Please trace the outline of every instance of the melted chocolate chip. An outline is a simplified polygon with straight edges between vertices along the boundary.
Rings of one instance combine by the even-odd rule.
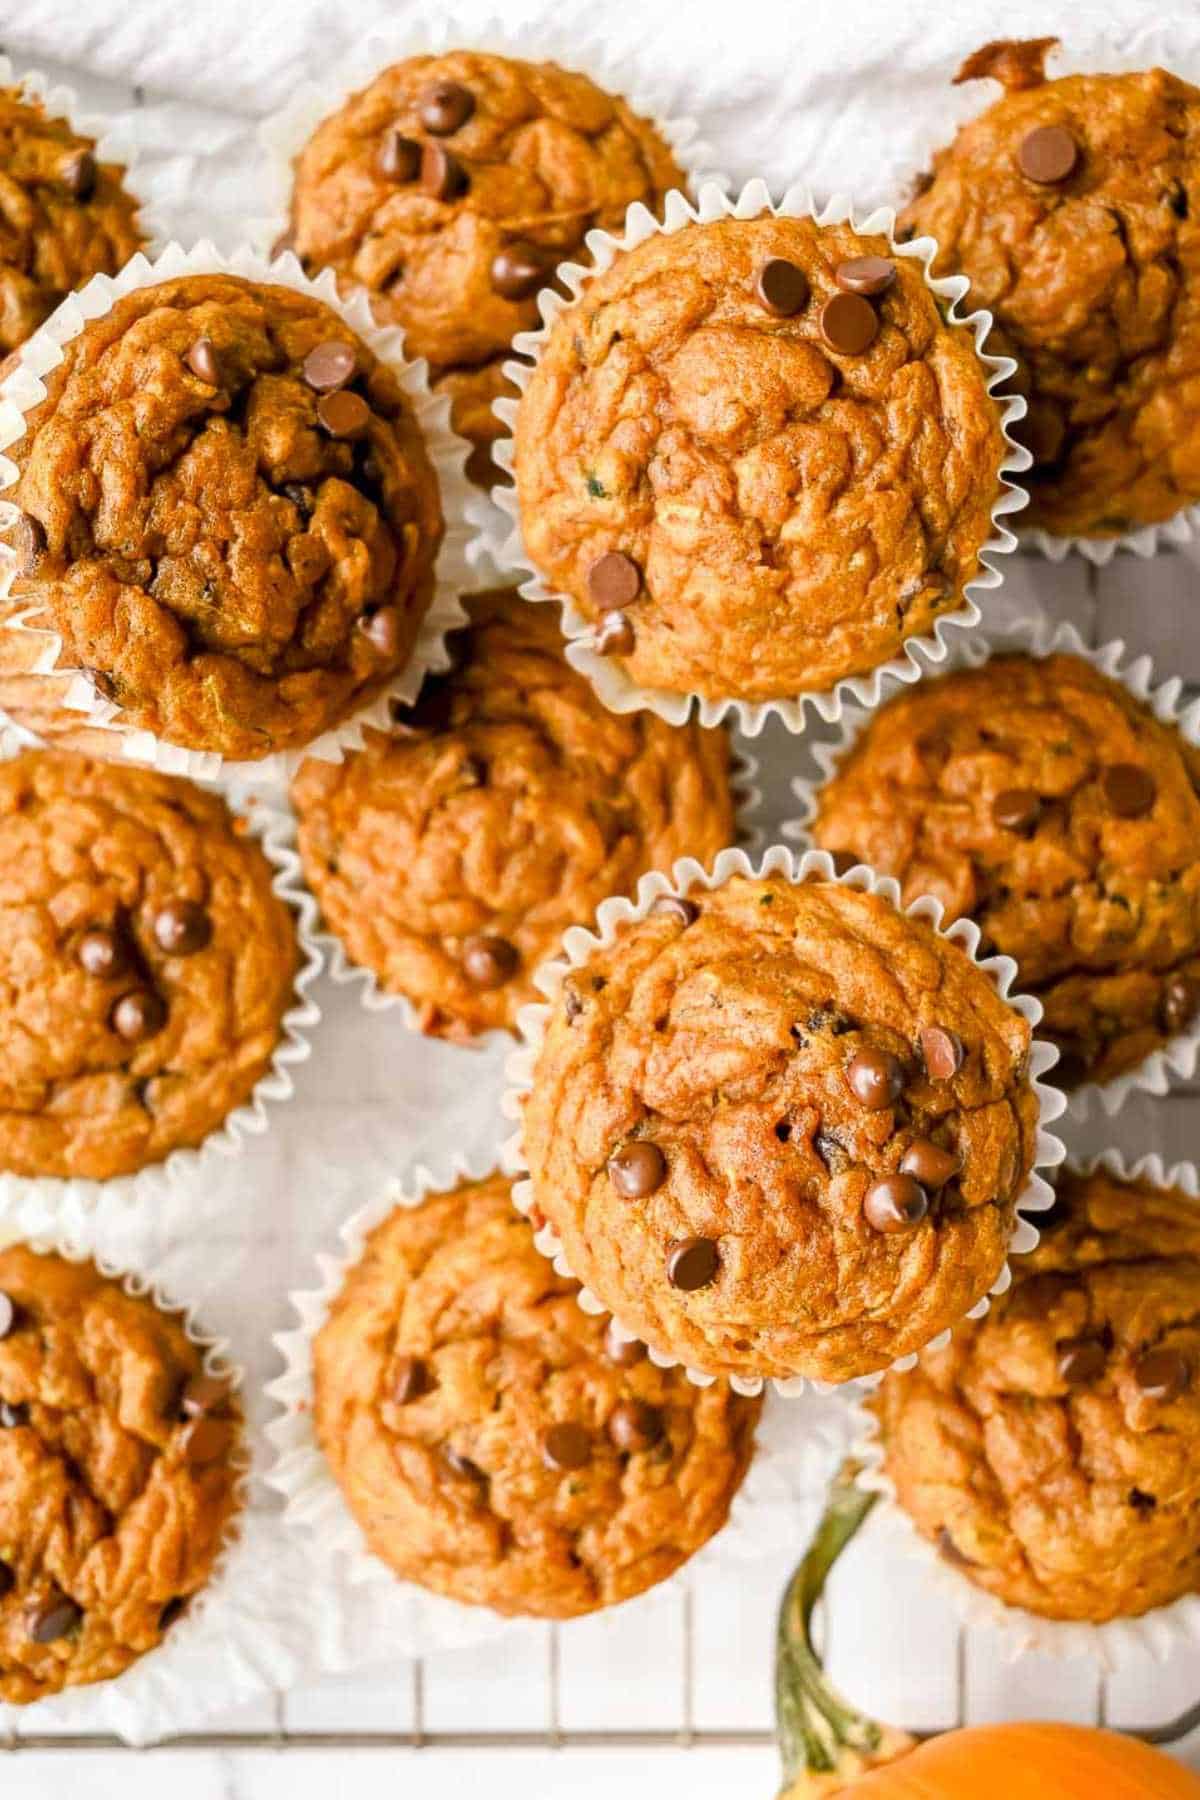
[[[469,177],[461,162],[441,145],[426,143],[422,148],[420,177],[423,190],[433,198],[446,201],[460,197],[469,187]]]
[[[3,1400],[0,1404],[0,1428],[7,1430],[22,1427],[28,1422],[29,1412],[28,1406],[24,1403],[11,1403]]]
[[[1172,1035],[1185,1029],[1192,1021],[1200,1004],[1200,995],[1192,982],[1182,976],[1174,976],[1166,983],[1160,1002],[1159,1015],[1162,1027],[1167,1033]]]
[[[376,166],[379,173],[384,179],[398,183],[407,183],[415,180],[421,164],[421,146],[419,142],[405,135],[398,128],[391,128],[382,136],[376,158]]]
[[[881,1110],[892,1105],[902,1092],[904,1085],[904,1070],[899,1060],[888,1052],[868,1047],[858,1052],[847,1065],[846,1074],[850,1088],[862,1105],[869,1110]]]
[[[318,393],[332,392],[340,389],[354,378],[357,368],[357,354],[352,344],[341,340],[330,340],[316,346],[307,354],[302,365],[302,374],[307,385]]]
[[[838,287],[846,291],[866,296],[876,296],[883,293],[893,285],[896,277],[896,266],[890,259],[874,256],[865,256],[846,260],[839,264],[835,271],[835,281]]]
[[[483,989],[495,989],[507,982],[515,972],[519,963],[519,956],[514,946],[501,936],[479,935],[467,939],[463,945],[462,966],[467,977],[474,985]]]
[[[153,922],[153,933],[158,946],[167,954],[182,957],[193,955],[207,947],[212,937],[212,921],[206,910],[197,903],[183,898],[175,898],[164,904],[155,915]]]
[[[582,1468],[591,1460],[592,1444],[590,1435],[584,1427],[574,1422],[563,1422],[549,1426],[543,1438],[543,1459],[548,1467],[557,1471],[570,1471]]]
[[[1098,1338],[1082,1337],[1060,1347],[1057,1366],[1059,1377],[1069,1385],[1075,1386],[1093,1383],[1104,1373],[1108,1358],[1103,1344]]]
[[[1018,832],[1030,831],[1037,823],[1041,810],[1041,800],[1036,791],[1026,788],[1005,789],[997,794],[992,803],[992,816],[996,825],[1002,829]]]
[[[821,310],[819,321],[820,331],[827,346],[839,354],[856,355],[865,352],[875,339],[879,328],[878,316],[868,300],[856,293],[839,292],[826,301]]]
[[[487,1477],[483,1469],[469,1457],[450,1446],[444,1446],[442,1452],[442,1459],[451,1472],[458,1476],[479,1484],[486,1483]]]
[[[362,396],[350,390],[340,389],[322,395],[317,404],[316,412],[318,423],[330,437],[340,440],[357,438],[365,432],[370,420],[370,408]]]
[[[649,912],[669,916],[685,927],[691,925],[699,917],[700,909],[696,903],[685,897],[673,894],[662,894],[652,904]]]
[[[1152,809],[1156,796],[1156,785],[1151,775],[1139,765],[1130,763],[1119,763],[1105,767],[1100,778],[1104,800],[1110,811],[1119,817],[1131,819],[1143,816]]]
[[[632,1366],[644,1359],[647,1353],[645,1344],[635,1338],[626,1338],[621,1335],[614,1320],[610,1320],[605,1332],[604,1341],[604,1351],[607,1358],[618,1366],[627,1367]]]
[[[50,1598],[30,1614],[28,1620],[29,1635],[35,1643],[46,1644],[59,1640],[76,1630],[82,1621],[83,1611],[75,1602],[59,1592]]]
[[[190,1378],[185,1384],[180,1395],[180,1414],[185,1419],[198,1418],[217,1411],[228,1404],[233,1394],[233,1384],[230,1376],[205,1373]]]
[[[756,284],[757,297],[765,310],[777,317],[789,317],[799,312],[806,303],[809,287],[804,271],[794,263],[784,258],[771,258],[763,264],[759,271]]]
[[[7,1337],[13,1329],[17,1316],[17,1308],[11,1297],[0,1289],[0,1339]]]
[[[9,1564],[0,1561],[0,1598],[4,1597],[13,1590],[16,1580],[15,1573]]]
[[[426,1363],[418,1357],[405,1355],[397,1359],[393,1366],[391,1392],[393,1404],[403,1407],[425,1396],[432,1389],[433,1381]]]
[[[636,1399],[620,1402],[614,1409],[608,1423],[609,1434],[617,1449],[627,1453],[643,1452],[653,1447],[662,1438],[665,1426],[661,1412],[648,1403]]]
[[[1144,1353],[1134,1365],[1133,1375],[1138,1388],[1150,1399],[1165,1402],[1175,1399],[1190,1386],[1190,1369],[1186,1359],[1178,1350],[1170,1347],[1162,1347]]]
[[[210,338],[203,336],[193,343],[183,359],[190,371],[205,384],[217,387],[221,386],[221,370],[215,346]]]
[[[636,599],[641,587],[641,572],[637,564],[623,552],[611,551],[603,554],[592,562],[587,572],[586,581],[590,598],[602,612],[623,608]]]
[[[545,256],[536,246],[518,241],[507,245],[498,252],[491,264],[490,275],[492,287],[503,298],[518,301],[529,297],[544,284],[548,273],[548,264]]]
[[[619,1147],[608,1159],[607,1170],[613,1186],[624,1198],[645,1198],[661,1187],[667,1176],[667,1165],[665,1157],[657,1145],[647,1140],[633,1140]]]
[[[91,151],[83,149],[70,156],[62,168],[62,177],[65,186],[76,200],[87,201],[94,193],[98,175],[98,167],[95,157]]]
[[[901,1158],[900,1171],[911,1176],[925,1189],[939,1189],[958,1172],[961,1161],[957,1155],[938,1146],[928,1139],[916,1139],[908,1147]]]
[[[1041,126],[1028,133],[1022,141],[1017,152],[1017,161],[1022,174],[1038,185],[1057,185],[1067,180],[1074,171],[1079,159],[1079,147],[1067,128],[1057,125]]]
[[[123,973],[130,964],[127,947],[118,934],[109,928],[96,926],[90,928],[81,935],[75,946],[75,959],[85,972],[99,979],[108,979]]]
[[[964,1049],[960,1039],[953,1033],[939,1025],[922,1029],[920,1036],[921,1051],[928,1077],[935,1081],[947,1081],[952,1079],[961,1068],[964,1058]]]
[[[167,1021],[167,1006],[155,991],[148,989],[136,989],[122,996],[115,1004],[109,1016],[110,1024],[115,1033],[127,1042],[138,1042],[156,1035]]]
[[[27,576],[34,573],[47,544],[46,534],[39,520],[30,513],[21,513],[11,529],[11,547],[17,560],[17,570],[20,575]]]
[[[874,1230],[889,1235],[907,1231],[917,1227],[928,1213],[928,1198],[920,1183],[909,1174],[896,1174],[878,1180],[867,1189],[863,1203],[863,1215]]]
[[[682,1292],[693,1292],[708,1286],[715,1280],[719,1266],[719,1255],[717,1245],[713,1240],[702,1237],[690,1237],[674,1243],[668,1255],[667,1272],[670,1284]]]
[[[430,133],[441,136],[453,134],[474,114],[476,102],[471,91],[461,84],[450,80],[436,82],[426,89],[420,100],[419,111],[421,122]]]

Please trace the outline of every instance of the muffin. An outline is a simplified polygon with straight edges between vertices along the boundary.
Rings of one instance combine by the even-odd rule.
[[[476,446],[475,475],[487,479],[489,447],[502,429],[489,410],[493,397],[515,392],[500,371],[515,333],[539,325],[536,296],[561,261],[585,257],[585,235],[595,227],[619,231],[628,205],[640,201],[658,213],[667,190],[684,186],[683,175],[658,130],[583,76],[558,67],[458,49],[395,63],[325,120],[296,158],[287,240],[310,273],[332,266],[344,287],[366,287],[379,320],[403,327],[409,353],[430,360],[435,387],[443,380],[452,400],[454,426]]]
[[[52,634],[8,628],[26,609],[22,602],[0,596],[0,728],[5,720],[57,748],[75,750],[105,758],[121,747],[114,729],[96,722],[89,714],[67,705],[66,698],[75,678],[67,672],[41,672],[39,666],[46,655],[54,656]]]
[[[385,990],[411,1000],[423,1031],[462,1040],[495,1028],[515,1029],[518,1008],[539,998],[531,977],[570,926],[586,924],[607,895],[632,891],[647,869],[667,870],[685,853],[707,861],[731,841],[735,828],[726,734],[671,726],[648,714],[610,714],[566,662],[554,609],[525,603],[510,589],[469,597],[470,628],[457,636],[458,661],[451,675],[431,680],[391,735],[368,733],[364,751],[336,765],[307,760],[292,786],[300,849],[309,886],[352,961],[371,970]]]
[[[989,946],[1016,959],[1020,987],[1040,998],[1045,1011],[1040,1031],[1059,1046],[1063,1060],[1049,1078],[1065,1087],[1112,1078],[1132,1069],[1194,1020],[1200,993],[1200,753],[1118,682],[1075,655],[1055,654],[1042,659],[1013,654],[918,685],[879,708],[817,796],[812,840],[845,861],[861,860],[899,880],[906,901],[928,892],[942,901],[949,917],[971,916]]]
[[[962,602],[989,536],[1006,450],[1000,418],[970,332],[948,325],[915,257],[891,257],[887,240],[804,218],[767,216],[696,224],[651,237],[622,255],[555,319],[520,403],[515,432],[515,478],[525,552],[544,580],[598,624],[596,651],[616,656],[632,683],[669,692],[754,701],[791,698],[873,670]]]
[[[1030,1028],[960,948],[876,895],[828,882],[733,876],[714,890],[664,896],[566,977],[552,1005],[524,1104],[523,1140],[534,1217],[558,1234],[567,1266],[630,1331],[662,1353],[709,1374],[848,1380],[879,1369],[954,1325],[998,1279],[1035,1154],[1039,1107],[1029,1076]]]
[[[242,1104],[269,1069],[293,998],[298,955],[293,915],[273,891],[273,871],[261,849],[219,797],[179,778],[68,753],[30,751],[0,765],[0,1170],[17,1175],[103,1179],[133,1173],[182,1146],[197,1146]]]
[[[4,195],[0,218],[0,354],[8,355],[29,339],[61,301],[97,274],[114,275],[143,245],[135,201],[123,187],[121,166],[97,161],[95,140],[74,131],[65,119],[48,116],[41,99],[16,87],[0,90],[0,166],[4,171]]]
[[[564,1619],[618,1603],[664,1580],[721,1528],[748,1466],[759,1405],[718,1384],[698,1390],[679,1372],[656,1368],[639,1345],[620,1340],[577,1304],[576,1289],[537,1252],[529,1225],[513,1210],[508,1182],[496,1175],[394,1210],[369,1238],[314,1343],[314,1425],[321,1448],[372,1550],[401,1577],[446,1596],[508,1614]]]
[[[1105,537],[1162,521],[1200,498],[1200,169],[1200,90],[1162,70],[1045,79],[1044,60],[1052,39],[989,44],[966,61],[956,80],[997,79],[1005,92],[936,156],[917,196],[901,215],[901,232],[933,235],[939,247],[935,270],[969,276],[973,302],[992,310],[998,343],[1021,363],[1030,414],[1019,430],[1035,457],[1027,522],[1056,534]]]
[[[1141,1181],[1120,1180],[1103,1172],[1061,1175],[1054,1213],[1038,1217],[1043,1242],[1015,1264],[1013,1284],[983,1319],[966,1325],[942,1350],[926,1352],[911,1372],[887,1376],[874,1402],[884,1449],[884,1469],[913,1524],[963,1575],[1004,1602],[1048,1618],[1098,1623],[1144,1613],[1200,1588],[1200,1508],[1194,1475],[1200,1430],[1200,1218],[1194,1198]]]
[[[443,530],[438,485],[417,421],[397,378],[328,306],[303,293],[227,275],[191,275],[132,291],[65,345],[63,361],[46,376],[47,397],[27,415],[27,431],[12,448],[20,476],[12,496],[22,513],[9,536],[22,570],[13,593],[63,637],[62,664],[88,672],[100,697],[118,704],[122,723],[192,749],[250,761],[306,744],[362,706],[407,663],[434,592],[434,565]]]
[[[113,1678],[157,1645],[209,1578],[238,1509],[243,1430],[241,1412],[229,1379],[205,1373],[203,1351],[189,1339],[183,1320],[84,1263],[15,1245],[0,1255],[0,1699],[22,1705],[71,1687]]]

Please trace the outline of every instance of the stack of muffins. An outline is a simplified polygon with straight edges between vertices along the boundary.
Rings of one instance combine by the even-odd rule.
[[[296,150],[282,257],[254,276],[182,257],[121,269],[141,240],[123,174],[26,93],[5,96],[4,130],[29,203],[29,240],[0,244],[7,405],[17,408],[0,642],[0,698],[15,738],[0,768],[0,1176],[154,1203],[138,1178],[215,1139],[264,1089],[317,956],[303,913],[315,900],[334,963],[455,1057],[493,1031],[514,1035],[515,1156],[507,1166],[380,1205],[304,1343],[303,1432],[374,1555],[402,1582],[500,1613],[564,1619],[623,1601],[668,1578],[723,1527],[754,1456],[762,1387],[875,1380],[876,1455],[898,1503],[961,1579],[1039,1617],[1104,1623],[1195,1592],[1196,1210],[1182,1185],[1078,1169],[1047,1188],[1065,1090],[1116,1097],[1195,1043],[1200,994],[1200,752],[1191,715],[1112,654],[1041,637],[928,672],[997,574],[1025,468],[1038,529],[1095,541],[1161,525],[1200,500],[1200,411],[1191,397],[1200,93],[1169,74],[1046,78],[1045,43],[988,45],[962,71],[1005,92],[940,155],[896,226],[710,188],[686,206],[671,132],[578,72],[470,49],[402,58],[338,103]],[[18,1246],[0,1256],[1,1694],[17,1701],[114,1675],[149,1650],[213,1570],[236,1511],[241,1405],[158,1307],[88,1268]],[[818,792],[804,784],[806,852],[746,856],[749,804],[730,724],[803,726],[808,699],[844,729]],[[494,584],[452,596],[459,628],[430,636],[468,505],[443,424],[407,357],[422,358],[516,538],[486,528]],[[232,764],[286,783],[307,903],[248,829]],[[56,302],[90,273],[109,277],[109,305],[68,336],[44,379],[18,353]],[[151,1565],[124,1591],[153,1499],[181,1522],[169,1582]],[[109,1387],[96,1357],[116,1343],[139,1404]],[[32,1487],[71,1529],[43,1531]]]

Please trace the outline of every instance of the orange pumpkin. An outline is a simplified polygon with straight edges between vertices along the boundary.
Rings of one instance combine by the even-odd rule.
[[[856,1800],[964,1800],[1008,1800],[1027,1795],[1038,1800],[1200,1800],[1200,1777],[1145,1743],[1113,1732],[1067,1724],[1046,1722],[972,1726],[930,1740],[899,1760],[859,1777],[845,1791]]]

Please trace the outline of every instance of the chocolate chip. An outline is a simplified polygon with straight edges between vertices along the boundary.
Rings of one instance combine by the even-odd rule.
[[[862,256],[844,261],[837,266],[834,279],[838,287],[845,291],[866,296],[876,296],[890,288],[896,278],[896,266],[890,259],[874,256]]]
[[[932,1081],[949,1081],[957,1074],[964,1060],[964,1048],[960,1039],[953,1033],[939,1025],[922,1029],[920,1036],[921,1049],[927,1075]]]
[[[394,1404],[403,1407],[426,1395],[434,1385],[426,1363],[418,1357],[405,1355],[397,1359],[393,1366],[391,1397]]]
[[[166,1632],[187,1612],[189,1597],[178,1595],[172,1598],[163,1606],[158,1619],[158,1628],[161,1634]]]
[[[421,164],[421,146],[419,142],[405,135],[397,128],[390,128],[381,139],[376,158],[376,169],[385,179],[399,183],[406,183],[415,179]]]
[[[829,852],[835,875],[841,876],[846,874],[860,863],[861,859],[852,852],[841,850]]]
[[[173,898],[164,904],[153,917],[153,935],[160,949],[170,955],[185,957],[201,951],[210,943],[212,936],[212,921],[206,910],[198,903],[182,898]]]
[[[15,1573],[9,1564],[0,1561],[0,1599],[8,1595],[14,1588],[16,1581]]]
[[[13,1429],[23,1426],[28,1422],[29,1410],[25,1403],[12,1403],[5,1401],[0,1403],[0,1428],[6,1429]]]
[[[1118,763],[1105,768],[1100,776],[1104,800],[1110,811],[1122,818],[1134,818],[1142,816],[1151,810],[1156,799],[1156,784],[1148,772],[1138,764]]]
[[[636,639],[633,626],[627,614],[619,610],[609,610],[604,613],[594,633],[593,646],[595,653],[602,656],[615,655],[621,656],[630,654],[634,648]]]
[[[67,1636],[78,1628],[83,1618],[83,1611],[73,1600],[59,1593],[49,1599],[29,1615],[28,1625],[30,1638],[40,1644],[47,1644]]]
[[[185,1383],[180,1398],[180,1411],[183,1418],[187,1419],[200,1417],[216,1411],[230,1400],[233,1390],[231,1377],[202,1373],[191,1378]]]
[[[1184,1392],[1190,1384],[1190,1370],[1187,1361],[1177,1349],[1163,1347],[1144,1353],[1136,1362],[1133,1370],[1134,1380],[1143,1394],[1156,1401],[1169,1402]]]
[[[710,1285],[715,1279],[719,1265],[718,1245],[712,1240],[702,1237],[689,1237],[675,1243],[670,1249],[667,1265],[668,1280],[676,1288],[685,1292],[693,1292]]]
[[[455,133],[475,112],[475,98],[469,89],[454,81],[443,80],[429,86],[420,98],[419,111],[422,124],[434,135],[442,136]]]
[[[592,1446],[590,1434],[583,1426],[573,1422],[562,1422],[550,1426],[544,1434],[542,1446],[543,1460],[549,1468],[559,1471],[570,1471],[582,1468],[591,1460]]]
[[[363,397],[352,391],[339,389],[323,395],[318,402],[316,412],[318,422],[328,435],[336,439],[350,439],[359,437],[366,429],[370,419],[370,409]]]
[[[515,301],[527,298],[545,283],[548,270],[546,258],[537,247],[518,241],[504,246],[493,259],[490,272],[492,286],[501,297]]]
[[[17,1309],[12,1299],[6,1292],[0,1291],[0,1339],[7,1337],[13,1329],[17,1315]]]
[[[636,599],[641,587],[641,572],[637,564],[623,552],[609,551],[594,560],[587,571],[586,580],[589,597],[600,610],[605,612],[624,607]]]
[[[607,1160],[607,1172],[614,1188],[625,1198],[643,1198],[660,1188],[667,1177],[667,1161],[657,1145],[647,1140],[633,1140],[619,1147]]]
[[[1157,1497],[1134,1486],[1130,1489],[1127,1497],[1129,1506],[1140,1516],[1145,1516],[1154,1511],[1157,1505]]]
[[[184,1427],[181,1442],[186,1461],[193,1466],[201,1466],[212,1463],[224,1455],[231,1442],[231,1424],[226,1420],[204,1416],[197,1416]]]
[[[11,546],[17,559],[18,573],[24,577],[34,572],[47,544],[45,531],[38,520],[30,513],[21,513],[11,530]]]
[[[115,1004],[110,1013],[109,1022],[115,1033],[128,1042],[137,1042],[156,1035],[162,1028],[167,1018],[167,1008],[160,996],[154,990],[138,989],[123,995]]]
[[[1096,1338],[1082,1337],[1060,1347],[1057,1367],[1060,1378],[1069,1385],[1075,1386],[1095,1382],[1104,1372],[1108,1361],[1104,1345]]]
[[[432,198],[447,201],[460,197],[467,189],[469,182],[467,172],[459,160],[439,144],[426,144],[422,147],[421,166],[421,186]]]
[[[791,261],[783,258],[771,258],[763,264],[758,273],[756,288],[758,299],[766,310],[776,317],[794,316],[805,304],[809,291],[808,282],[803,270]]]
[[[357,629],[379,656],[393,662],[400,654],[403,644],[402,616],[398,606],[384,605],[360,617],[357,623]]]
[[[564,983],[562,992],[564,1012],[567,1022],[571,1023],[580,1016],[584,1009],[583,1000],[574,987]]]
[[[75,959],[86,973],[100,979],[107,979],[120,974],[128,967],[128,949],[115,931],[105,927],[95,926],[85,931],[75,944]]]
[[[1041,812],[1041,798],[1034,790],[1026,788],[1005,789],[995,796],[991,807],[993,822],[1002,829],[1019,832],[1032,829],[1036,824]]]
[[[221,372],[215,346],[210,338],[202,336],[193,343],[185,355],[184,360],[190,371],[200,380],[209,385],[216,387],[221,385]]]
[[[357,354],[352,344],[341,340],[330,340],[314,347],[305,357],[302,366],[303,377],[308,386],[319,393],[329,393],[341,388],[354,377],[357,367]]]
[[[920,1183],[908,1174],[897,1174],[877,1180],[867,1189],[863,1203],[863,1215],[874,1230],[890,1235],[912,1229],[924,1219],[928,1211],[928,1198]]]
[[[495,989],[507,982],[515,972],[519,963],[519,955],[514,946],[502,937],[490,935],[477,935],[467,939],[463,945],[462,964],[466,976],[475,986],[485,989]]]
[[[859,294],[839,292],[826,301],[820,312],[819,323],[822,336],[829,347],[840,354],[855,355],[864,352],[875,339],[879,326],[878,316],[869,302]]]
[[[1200,998],[1194,985],[1184,977],[1178,976],[1171,978],[1165,985],[1160,1004],[1159,1015],[1164,1030],[1170,1034],[1174,1034],[1186,1028],[1193,1020]]]
[[[890,1053],[868,1047],[858,1052],[847,1065],[846,1073],[848,1082],[857,1099],[869,1110],[879,1110],[891,1106],[901,1093],[904,1085],[904,1069],[898,1059]]]
[[[1019,169],[1030,180],[1040,185],[1057,185],[1067,180],[1073,172],[1079,159],[1079,148],[1070,132],[1060,125],[1041,126],[1028,133],[1019,146],[1017,157]]]
[[[635,1338],[626,1338],[619,1334],[615,1321],[610,1320],[605,1332],[603,1347],[606,1357],[612,1362],[622,1367],[632,1366],[644,1359],[647,1353],[645,1344]]]
[[[926,1189],[940,1189],[959,1170],[960,1160],[957,1155],[938,1146],[928,1139],[915,1139],[901,1157],[900,1168],[902,1172],[913,1177]]]
[[[487,1477],[483,1469],[469,1457],[450,1446],[444,1446],[441,1453],[444,1463],[454,1474],[476,1483],[486,1483]]]
[[[671,894],[662,894],[652,904],[649,912],[670,916],[686,928],[699,917],[700,909],[696,903],[682,896]]]
[[[664,1421],[661,1412],[650,1404],[634,1399],[619,1403],[614,1409],[608,1422],[609,1435],[618,1449],[628,1453],[642,1452],[651,1448],[663,1437]]]
[[[98,167],[95,157],[89,150],[83,149],[70,156],[61,170],[64,185],[77,200],[86,201],[94,194],[98,173]]]

